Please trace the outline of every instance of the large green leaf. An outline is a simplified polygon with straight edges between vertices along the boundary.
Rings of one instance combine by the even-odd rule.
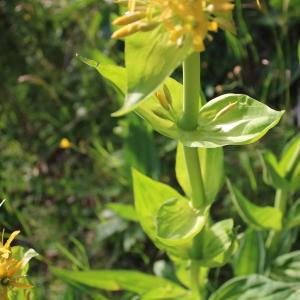
[[[127,71],[130,75],[128,78],[128,91],[124,105],[115,115],[120,115],[126,113],[136,107],[136,104],[150,96],[162,85],[165,80],[188,55],[192,51],[190,42],[187,39],[181,48],[175,44],[169,42],[169,34],[164,30],[162,26],[158,26],[156,29],[149,32],[138,33],[127,38],[125,44],[125,62]]]
[[[262,274],[264,270],[265,263],[266,253],[264,245],[264,241],[261,232],[256,231],[248,228],[244,234],[240,242],[239,248],[237,252],[235,257],[233,266],[234,268],[234,272],[235,276],[240,276],[254,274]]]
[[[296,300],[300,299],[300,287],[299,283],[295,284],[291,284],[283,282],[274,281],[264,276],[258,275],[251,275],[249,276],[237,277],[233,279],[228,281],[223,285],[214,293],[210,296],[209,300],[276,300]]]
[[[204,184],[205,188],[206,198],[208,204],[213,202],[223,183],[224,179],[224,171],[223,150],[222,148],[208,149],[202,148],[198,148],[197,150],[200,162],[200,166]],[[186,195],[191,196],[191,189],[183,150],[183,146],[180,142],[177,147],[176,162],[176,176],[179,183]]]
[[[205,225],[206,219],[200,212],[191,207],[191,203],[186,200],[181,198],[179,199],[175,198],[168,200],[161,205],[157,213],[156,221],[157,231],[157,235],[161,240],[167,244],[177,246],[175,245],[180,245],[192,240],[202,229]]]
[[[73,281],[80,284],[95,288],[102,289],[110,291],[116,291],[125,290],[134,292],[140,294],[142,294],[154,288],[162,287],[171,289],[175,286],[176,287],[177,285],[163,278],[150,275],[140,272],[136,271],[114,270],[104,270],[82,271],[70,271],[58,268],[51,268],[51,272],[55,275],[68,282]]]
[[[252,203],[236,188],[227,180],[228,187],[231,195],[231,198],[239,214],[243,221],[253,228],[257,230],[272,229],[277,230],[281,230],[282,215],[281,211],[273,207],[268,206],[262,207],[256,205]]]
[[[189,201],[176,191],[167,185],[156,181],[134,170],[133,171],[133,180],[134,192],[135,206],[139,221],[147,235],[150,237],[157,247],[173,255],[185,258],[189,258],[190,250],[192,246],[192,238],[193,234],[189,236],[189,238],[184,240],[180,245],[171,245],[169,241],[162,239],[158,236],[158,224],[157,220],[159,211],[165,202],[170,199],[176,199],[179,201]],[[197,230],[201,230],[200,226],[201,222],[200,221],[196,228]],[[160,228],[163,225],[159,224]]]
[[[179,141],[186,146],[193,147],[215,148],[227,145],[239,145],[252,143],[260,139],[270,129],[278,123],[283,113],[273,110],[267,106],[245,95],[235,94],[228,94],[215,98],[204,105],[199,111],[198,124],[197,129],[190,131],[186,131],[178,128],[177,122],[182,111],[182,86],[177,82],[169,79],[166,83],[171,93],[173,101],[175,120],[171,120],[165,117],[166,111],[160,106],[158,101],[153,97],[145,101],[137,108],[137,112],[149,122],[153,128],[162,134]]]

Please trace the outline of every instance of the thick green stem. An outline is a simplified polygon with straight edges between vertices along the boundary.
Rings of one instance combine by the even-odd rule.
[[[206,200],[204,187],[202,175],[200,167],[200,162],[197,150],[197,148],[185,147],[184,148],[184,155],[188,172],[188,175],[191,188],[191,195],[193,207],[198,209],[200,210],[205,208]]]
[[[184,130],[188,131],[195,130],[198,125],[198,115],[201,105],[200,96],[201,92],[200,75],[200,53],[193,53],[183,62],[183,83],[184,87],[183,104],[183,113],[178,125]],[[190,181],[192,203],[193,207],[203,212],[206,205],[206,198],[202,175],[200,161],[197,148],[188,147],[184,146],[184,155],[188,173],[189,183]],[[205,283],[200,286],[199,278],[200,264],[196,261],[192,259],[190,272],[191,288],[195,299],[200,300],[205,299]]]
[[[190,276],[191,288],[193,293],[193,297],[198,300],[202,300],[202,297],[199,284],[199,269],[200,267],[198,262],[194,261],[191,262],[190,272]]]
[[[194,51],[183,63],[183,86],[184,84],[183,113],[180,122],[180,127],[185,130],[192,130],[196,128],[198,123],[198,114],[200,106],[200,54]]]
[[[200,96],[201,87],[200,80],[200,54],[194,51],[183,63],[183,83],[184,87],[183,104],[183,113],[178,125],[185,130],[194,130],[198,124],[198,113],[201,105]],[[203,209],[205,206],[205,194],[199,158],[197,148],[184,147],[184,153],[192,194],[192,202],[194,207],[198,209]]]

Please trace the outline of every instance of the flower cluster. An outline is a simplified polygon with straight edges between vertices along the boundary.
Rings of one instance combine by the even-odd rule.
[[[29,288],[33,287],[25,282],[21,282],[23,281],[25,276],[22,274],[22,270],[27,264],[31,258],[38,254],[32,249],[28,250],[24,255],[21,260],[12,257],[11,243],[20,232],[21,231],[14,231],[10,236],[8,240],[3,244],[3,237],[0,246],[0,300],[8,300],[8,294],[9,288]]]
[[[192,39],[194,50],[199,52],[205,50],[204,39],[209,36],[210,31],[216,32],[220,28],[230,31],[234,31],[234,26],[231,19],[231,13],[234,7],[232,0],[146,0],[142,1],[136,0],[125,1],[128,6],[128,11],[122,16],[116,19],[112,24],[124,26],[113,34],[112,38],[122,38],[140,31],[150,31],[161,23],[170,35],[170,40],[180,46],[184,43],[185,39],[189,37]]]

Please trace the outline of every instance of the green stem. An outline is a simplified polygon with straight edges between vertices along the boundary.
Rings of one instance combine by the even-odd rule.
[[[179,123],[180,127],[185,130],[192,130],[196,128],[198,123],[198,114],[200,106],[200,54],[194,51],[183,63],[183,83],[184,87],[183,110],[183,114]]]
[[[274,231],[274,230],[270,232],[267,240],[266,245],[269,250],[270,255],[269,255],[271,259],[277,255],[279,243],[280,241],[281,231]],[[283,190],[279,189],[276,191],[275,200],[275,208],[276,208],[281,211],[283,219],[286,211],[288,197],[288,193]]]
[[[199,284],[199,270],[200,266],[198,262],[197,261],[193,261],[191,262],[190,273],[190,277],[191,287],[194,298],[198,300],[202,300],[202,297]]]
[[[206,203],[206,199],[203,180],[201,172],[200,164],[200,160],[198,154],[197,148],[185,147],[184,148],[184,155],[188,173],[189,180],[191,188],[191,195],[193,207],[200,210],[205,208]]]
[[[183,103],[183,113],[179,122],[180,128],[187,131],[191,131],[196,129],[198,125],[198,116],[199,110],[204,99],[200,101],[200,94],[202,96],[200,78],[200,54],[195,52],[186,59],[183,64],[183,84],[184,88]],[[191,188],[191,192],[192,204],[194,208],[204,211],[206,204],[206,198],[201,169],[200,161],[197,148],[189,147],[184,146],[184,155],[187,168],[188,176]],[[190,276],[192,293],[196,300],[200,300],[205,299],[205,282],[201,286],[199,280],[200,264],[196,260],[192,260],[191,263]]]
[[[178,125],[184,130],[194,130],[198,124],[198,113],[201,106],[200,95],[201,90],[200,75],[200,54],[194,51],[183,63],[183,83],[184,87],[183,104],[183,113]],[[184,154],[187,167],[188,175],[191,187],[192,195],[191,194],[193,207],[199,209],[203,209],[205,206],[205,194],[199,158],[197,148],[188,147],[184,147]]]

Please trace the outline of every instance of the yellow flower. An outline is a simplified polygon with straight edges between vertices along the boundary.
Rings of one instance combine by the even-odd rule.
[[[204,39],[209,35],[209,31],[215,32],[220,28],[234,32],[234,26],[231,20],[231,13],[234,7],[233,0],[147,0],[143,1],[133,0],[125,1],[128,6],[128,10],[125,15],[118,18],[112,24],[124,26],[115,32],[112,37],[115,38],[122,38],[140,31],[150,31],[161,23],[170,34],[170,40],[180,46],[187,37],[191,37],[195,51],[202,51],[205,49],[204,44]]]
[[[0,246],[0,300],[8,300],[8,292],[10,288],[29,288],[33,287],[25,282],[21,282],[22,279],[25,279],[25,277],[22,273],[22,269],[27,265],[30,259],[38,255],[35,250],[29,249],[23,256],[21,260],[19,260],[12,258],[11,243],[20,232],[21,231],[14,231],[5,243],[3,243],[3,236],[2,238],[2,242]]]
[[[14,231],[10,236],[8,240],[3,245],[3,235],[2,238],[2,242],[0,246],[0,258],[4,259],[8,259],[11,253],[10,248],[10,246],[12,242],[15,238],[20,232],[21,231]]]
[[[25,278],[20,273],[22,269],[28,262],[29,261],[23,259],[20,261],[13,259],[7,259],[0,263],[0,300],[8,300],[8,290],[10,287],[21,288],[32,288],[32,286],[28,284],[20,282],[20,279]]]
[[[66,138],[62,138],[59,144],[59,147],[63,149],[67,149],[71,147],[72,145],[73,144],[69,141],[70,140]]]

